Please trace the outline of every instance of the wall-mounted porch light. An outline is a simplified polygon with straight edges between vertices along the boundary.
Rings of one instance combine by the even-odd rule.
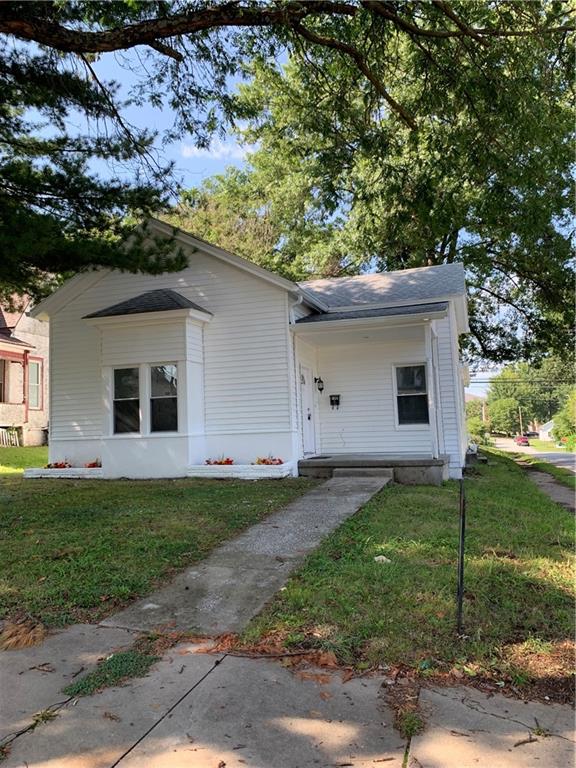
[[[324,389],[324,383],[321,377],[314,377],[314,381],[316,384],[318,391],[319,391],[321,395]]]

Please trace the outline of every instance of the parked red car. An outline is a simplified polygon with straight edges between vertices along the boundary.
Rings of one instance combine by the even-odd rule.
[[[530,446],[529,441],[527,437],[522,435],[521,435],[514,437],[514,441],[517,445],[524,446]]]

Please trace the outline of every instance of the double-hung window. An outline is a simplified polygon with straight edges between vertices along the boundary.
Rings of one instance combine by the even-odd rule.
[[[425,425],[429,423],[428,399],[426,369],[424,364],[395,366],[398,425]]]
[[[32,409],[41,409],[42,405],[42,365],[40,361],[36,360],[30,360],[28,366],[28,406]]]
[[[140,403],[139,368],[135,367],[114,369],[113,417],[114,433],[140,433]]]
[[[151,379],[150,400],[150,432],[178,431],[177,378],[177,366],[173,364],[163,364],[150,366]]]

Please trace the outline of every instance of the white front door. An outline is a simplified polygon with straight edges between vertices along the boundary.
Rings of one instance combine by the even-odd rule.
[[[303,446],[304,454],[312,454],[316,452],[315,437],[314,412],[314,384],[312,372],[310,368],[300,365],[300,389],[301,411],[302,424]]]

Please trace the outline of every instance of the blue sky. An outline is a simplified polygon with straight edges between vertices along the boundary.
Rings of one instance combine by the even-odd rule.
[[[197,186],[206,178],[223,172],[228,165],[240,167],[245,163],[246,149],[240,146],[232,134],[223,139],[215,137],[208,149],[196,147],[191,136],[185,136],[180,140],[164,146],[158,140],[157,148],[162,158],[175,163],[177,177],[181,178],[186,188]],[[163,133],[173,126],[174,114],[168,105],[163,109],[157,109],[148,104],[139,107],[130,107],[122,111],[123,116],[132,124],[140,128],[146,127],[158,131],[160,140]],[[127,95],[129,88],[136,80],[135,75],[126,67],[122,65],[122,58],[126,59],[126,54],[107,53],[103,55],[93,63],[93,67],[99,78],[104,81],[114,81],[122,83],[121,95]],[[136,59],[130,55],[132,66]]]

